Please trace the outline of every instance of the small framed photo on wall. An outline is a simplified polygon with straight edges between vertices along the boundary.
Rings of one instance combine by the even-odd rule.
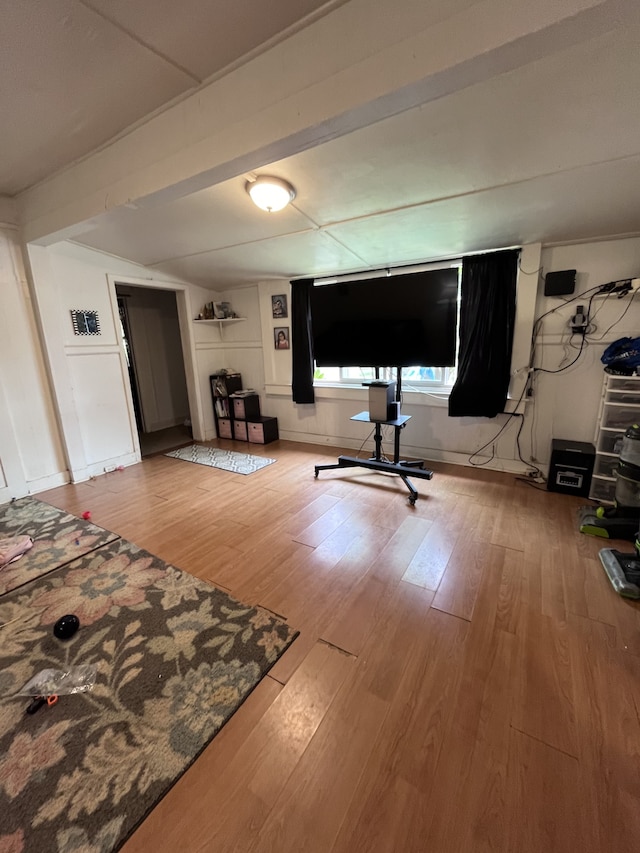
[[[99,320],[97,311],[76,309],[71,309],[72,322],[75,335],[101,335]]]
[[[284,318],[288,318],[288,313],[287,294],[279,294],[271,297],[272,301],[272,317],[275,319]]]
[[[276,327],[274,330],[274,341],[275,349],[283,350],[287,350],[290,348],[289,335],[289,327]]]

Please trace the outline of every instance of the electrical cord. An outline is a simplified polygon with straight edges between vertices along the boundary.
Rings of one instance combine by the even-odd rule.
[[[516,413],[510,413],[506,421],[493,438],[488,441],[468,457],[469,464],[474,467],[483,467],[490,463],[495,457],[495,445],[498,439],[507,428],[511,422]],[[491,456],[487,458],[484,462],[474,462],[473,459],[481,453],[481,452],[491,444]]]
[[[552,370],[546,368],[538,367],[533,368],[534,372],[552,374],[557,374],[565,371],[575,365],[580,358],[585,348],[590,343],[586,339],[586,330],[584,333],[580,332],[575,332],[572,334],[581,334],[581,340],[577,355],[570,363],[556,369]],[[586,313],[587,329],[590,322],[591,314],[591,307],[593,300],[599,291],[601,293],[602,284],[586,291],[570,300],[564,303],[565,305],[578,299],[584,298],[587,293],[591,294],[588,301],[588,305]],[[549,314],[557,310],[560,306],[555,307],[541,316],[534,324],[534,328],[532,344],[532,364],[535,357],[535,350],[536,338],[539,333],[539,321]]]
[[[634,290],[628,303],[625,309],[618,319],[608,327],[606,331],[602,334],[600,338],[594,339],[590,342],[594,343],[602,341],[607,335],[614,326],[622,320],[629,310],[633,301],[635,298],[638,291]]]
[[[375,429],[374,427],[370,432],[365,438],[362,442],[359,448],[356,453],[356,457],[360,457],[359,456],[363,449],[365,445],[371,438],[374,435]]]
[[[539,273],[544,269],[542,265],[537,269],[533,271],[526,271],[522,269],[521,262],[521,254],[518,254],[518,267],[519,271],[526,275],[535,275]],[[544,281],[546,277],[543,275],[541,275],[542,280]]]
[[[592,337],[598,328],[593,321],[603,309],[606,303],[613,296],[621,298],[629,293],[629,289],[616,291],[616,287],[626,284],[630,285],[630,279],[624,279],[602,285],[597,285],[557,305],[540,315],[534,322],[532,329],[530,360],[532,366],[535,362],[537,341],[544,319],[567,305],[584,298],[590,294],[587,311],[587,325],[582,336],[576,357],[567,365],[562,364],[557,370],[551,370],[544,368],[533,368],[525,387],[534,388],[538,373],[556,374],[570,369],[578,360],[588,345],[600,342],[608,335],[612,328],[620,322],[627,313],[638,291],[633,291],[631,298],[622,314],[613,322],[599,338]],[[533,393],[533,404],[531,422],[531,433],[530,437],[532,454],[535,458],[535,420],[536,416],[535,395]],[[595,297],[604,293],[606,297],[593,313],[592,304]],[[568,357],[567,346],[575,350],[573,339],[576,333],[572,333],[568,342],[565,346],[565,357]]]
[[[519,460],[525,465],[531,469],[533,474],[540,476],[542,475],[540,469],[531,463],[523,459],[520,446],[520,437],[524,422],[524,415],[516,411],[508,414],[508,418],[493,438],[488,441],[468,457],[469,464],[474,467],[483,467],[490,463],[495,457],[495,444],[504,431],[508,428],[514,417],[517,417],[521,419],[519,428],[516,437],[516,446]],[[482,463],[477,463],[472,460],[491,444],[491,456]],[[522,402],[529,383],[526,382],[515,406],[516,410]]]
[[[538,484],[532,480],[521,477],[517,477],[515,481],[524,483],[533,488],[540,491],[547,491],[546,487]]]

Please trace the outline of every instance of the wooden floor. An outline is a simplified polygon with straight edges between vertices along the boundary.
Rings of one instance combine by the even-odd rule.
[[[399,478],[362,469],[324,472],[315,480],[313,465],[335,461],[336,450],[281,442],[250,450],[277,458],[277,463],[246,477],[160,456],[84,484],[51,490],[40,497],[75,514],[90,509],[94,521],[252,605],[257,603],[285,617],[301,634],[236,714],[125,845],[125,853],[199,852],[428,853],[499,851],[506,853],[623,853],[640,850],[640,609],[613,592],[596,555],[604,542],[578,533],[575,512],[583,500],[538,490],[507,475],[435,463],[433,481],[415,481],[421,496],[413,509]],[[247,446],[220,441],[219,445],[246,451]]]

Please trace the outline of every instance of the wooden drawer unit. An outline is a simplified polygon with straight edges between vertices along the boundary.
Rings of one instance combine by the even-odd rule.
[[[256,419],[260,419],[260,402],[259,395],[255,394],[247,395],[237,395],[239,396],[232,395],[233,409],[233,417],[246,420]]]
[[[277,418],[273,417],[262,417],[257,420],[251,420],[247,422],[247,432],[249,442],[262,444],[266,444],[279,439],[278,424]]]
[[[232,421],[228,418],[219,418],[217,423],[218,435],[219,438],[226,438],[231,439],[233,438]]]
[[[233,420],[233,437],[235,440],[246,441],[248,440],[247,422],[243,420]]]

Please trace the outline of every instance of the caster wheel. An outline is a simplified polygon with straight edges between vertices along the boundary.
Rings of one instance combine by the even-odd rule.
[[[318,473],[316,470],[314,477],[316,480],[318,477]]]

